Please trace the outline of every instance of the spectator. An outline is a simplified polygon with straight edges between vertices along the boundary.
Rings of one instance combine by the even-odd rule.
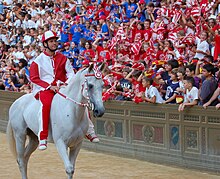
[[[150,103],[163,103],[164,101],[161,96],[157,88],[153,86],[153,79],[151,78],[143,77],[142,82],[143,87],[146,87],[146,90],[143,97],[143,100]]]
[[[86,41],[85,45],[85,49],[82,53],[82,55],[81,55],[83,59],[90,60],[88,61],[93,62],[95,57],[95,53],[93,49],[92,48],[92,44],[88,41]]]
[[[97,62],[107,62],[110,66],[111,62],[109,62],[110,60],[110,53],[107,46],[107,42],[108,42],[107,40],[103,40],[101,45],[97,45],[97,43],[102,39],[99,37],[92,43],[94,44],[92,44],[94,48],[97,52],[97,58],[98,56]]]
[[[218,99],[218,105],[217,103],[216,108],[219,109],[220,107],[220,85],[218,85],[218,87],[215,91],[212,96],[209,100],[209,101],[204,104],[203,103],[203,107],[206,109],[209,105],[210,107],[211,103],[217,99]]]
[[[209,9],[201,15],[196,13],[189,8],[189,2],[183,3],[170,1],[170,3],[165,2],[142,0],[130,0],[127,2],[119,0],[113,1],[101,1],[94,0],[90,1],[79,1],[80,5],[69,2],[62,3],[59,1],[54,2],[50,1],[35,2],[31,1],[27,1],[25,5],[16,2],[13,8],[9,6],[3,9],[3,14],[0,14],[0,56],[1,63],[0,78],[6,70],[16,74],[12,80],[16,87],[20,85],[16,81],[15,77],[20,70],[19,63],[20,59],[25,59],[28,63],[26,67],[28,69],[35,57],[45,50],[41,43],[42,35],[46,30],[55,30],[59,36],[61,48],[57,49],[69,48],[71,62],[75,71],[87,66],[89,61],[84,59],[90,52],[94,55],[89,56],[89,60],[99,62],[106,62],[106,67],[110,70],[105,78],[112,82],[105,87],[112,91],[119,86],[114,86],[115,76],[119,81],[124,72],[121,67],[118,71],[113,68],[115,64],[119,64],[123,67],[131,67],[144,61],[144,69],[134,69],[131,76],[127,79],[131,83],[135,92],[135,97],[132,96],[130,89],[128,93],[135,101],[142,100],[141,96],[144,92],[141,81],[143,74],[154,80],[153,86],[157,87],[164,97],[167,87],[166,85],[158,86],[159,82],[170,79],[172,69],[182,66],[186,69],[186,75],[194,78],[196,87],[200,88],[200,83],[205,77],[201,75],[203,66],[210,63],[218,67],[219,37],[220,17],[218,13],[219,6],[217,2],[213,4],[204,3]],[[180,83],[180,88],[182,89],[182,83],[183,73],[178,70],[178,79]],[[71,43],[70,47],[62,47],[65,42]],[[201,3],[195,7],[202,11]],[[137,73],[137,79],[131,80],[135,73]],[[93,48],[89,45],[84,46],[89,41]],[[124,96],[124,87],[122,93]],[[28,87],[24,86],[28,91]]]
[[[168,85],[167,86],[166,92],[165,99],[164,103],[168,103],[172,104],[176,103],[176,97],[178,93],[176,90],[179,86],[179,83],[177,75],[178,70],[176,67],[174,70],[173,68],[171,72],[170,76],[171,75],[169,80],[167,80],[164,82]]]
[[[124,68],[122,71],[122,76],[124,77],[119,80],[119,84],[122,89],[122,93],[120,95],[122,100],[124,100],[131,101],[133,96],[132,87],[132,85],[130,81],[126,79],[125,79],[127,75],[128,75],[131,70],[128,68]]]
[[[205,55],[209,55],[210,53],[209,49],[209,45],[207,41],[208,35],[209,34],[205,31],[203,31],[200,36],[200,38],[196,37],[196,41],[195,41],[197,45],[196,53],[194,57],[195,58],[203,59]]]
[[[196,66],[193,64],[188,65],[186,67],[186,72],[185,70],[186,76],[193,77],[195,82],[194,81],[195,88],[196,86],[199,90],[200,86],[201,78],[199,78],[199,77],[195,75]]]
[[[179,105],[178,111],[182,111],[186,108],[185,107],[189,106],[191,107],[197,104],[198,102],[198,90],[194,85],[194,78],[192,77],[186,76],[184,79],[184,88],[186,89],[186,93],[185,98],[183,103]]]
[[[72,35],[72,42],[73,42],[77,45],[79,44],[80,40],[83,36],[83,30],[82,32],[83,27],[81,23],[80,22],[80,16],[75,16],[75,22],[70,28],[70,32]]]
[[[205,65],[204,65],[202,70],[202,74],[205,79],[202,84],[201,89],[200,87],[199,93],[200,105],[202,105],[208,102],[212,96],[215,91],[217,87],[217,82],[214,77],[213,75],[215,74],[216,70],[212,64],[207,64]],[[210,105],[212,106],[217,104],[217,100],[214,100]]]
[[[178,94],[176,98],[176,103],[179,104],[183,102],[185,93],[186,93],[186,90],[184,86],[185,69],[184,67],[180,67],[178,68],[177,77],[179,81],[179,87],[175,90],[179,93]]]

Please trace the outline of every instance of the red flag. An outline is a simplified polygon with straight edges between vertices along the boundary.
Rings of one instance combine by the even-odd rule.
[[[195,36],[192,34],[191,33],[187,34],[182,40],[181,43],[191,45],[195,42]]]
[[[142,45],[142,43],[140,40],[139,42],[133,43],[131,46],[131,51],[136,55],[138,55]]]
[[[202,26],[201,21],[201,17],[199,17],[196,21],[195,25],[196,23],[196,35],[197,37],[200,33],[202,29],[201,28]]]
[[[182,14],[181,10],[176,10],[174,15],[172,19],[172,22],[175,24],[177,24],[179,20],[180,19]]]
[[[201,4],[201,12],[203,13],[203,17],[206,17],[207,18],[208,13],[211,13],[214,3],[214,2],[209,3],[207,0],[204,1],[203,3],[203,1],[199,4]]]
[[[124,31],[123,26],[119,27],[117,32],[115,36],[116,37],[113,37],[108,47],[110,48],[111,51],[114,47],[118,42],[118,41],[122,41],[123,39],[123,42],[126,38],[126,35]]]
[[[115,37],[114,36],[111,40],[109,45],[108,46],[110,49],[111,51],[117,43],[118,39]]]
[[[201,8],[199,7],[193,7],[191,11],[191,15],[194,17],[199,17],[201,14]]]
[[[170,40],[173,44],[177,39],[177,33],[175,32],[170,32],[168,35],[168,40]]]
[[[120,40],[125,40],[126,39],[126,35],[124,31],[123,27],[119,27],[117,32],[116,35],[117,39]]]

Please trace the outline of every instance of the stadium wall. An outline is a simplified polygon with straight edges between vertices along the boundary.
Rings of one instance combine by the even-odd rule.
[[[92,118],[96,132],[100,139],[100,144],[94,144],[84,139],[83,147],[93,151],[102,152],[149,161],[162,164],[166,164],[209,171],[220,172],[220,111],[216,111],[214,107],[210,107],[206,110],[199,106],[195,106],[191,108],[187,108],[184,112],[178,112],[178,105],[149,104],[147,103],[134,104],[133,102],[123,101],[109,101],[105,103],[106,110],[105,115],[101,118]],[[22,93],[0,91],[0,131],[5,133],[8,119],[8,111],[11,104],[19,97],[23,95]]]

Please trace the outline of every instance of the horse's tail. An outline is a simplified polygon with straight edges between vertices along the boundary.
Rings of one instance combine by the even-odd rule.
[[[8,145],[9,143],[9,147],[14,157],[17,158],[16,145],[14,136],[10,121],[10,119],[7,126],[7,132],[6,130]]]

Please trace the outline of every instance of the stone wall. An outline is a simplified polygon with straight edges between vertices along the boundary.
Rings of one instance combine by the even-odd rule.
[[[178,113],[178,105],[171,105],[149,104],[145,103],[135,104],[132,102],[122,101],[109,101],[105,103],[106,110],[105,115],[101,118],[93,118],[95,129],[101,141],[99,144],[94,144],[86,140],[84,142],[83,147],[91,150],[117,154],[123,156],[130,157],[153,162],[161,163],[206,170],[218,172],[220,171],[220,111],[216,111],[214,107],[210,107],[206,110],[199,106],[195,106],[191,108],[187,108],[184,112]],[[0,131],[5,132],[8,119],[8,110],[11,104],[19,97],[24,94],[19,93],[0,91]]]
[[[178,112],[178,105],[149,104],[145,103],[139,104],[135,104],[131,102],[110,101],[105,103],[106,111],[105,115],[101,118],[95,118],[93,119],[96,129],[96,131],[101,141],[99,144],[95,145],[88,142],[84,142],[84,147],[94,148],[92,150],[114,153],[139,159],[160,163],[171,164],[179,166],[194,168],[219,172],[220,170],[220,111],[216,111],[214,107],[210,107],[206,110],[199,106],[195,106],[191,108],[187,108],[184,112]]]

